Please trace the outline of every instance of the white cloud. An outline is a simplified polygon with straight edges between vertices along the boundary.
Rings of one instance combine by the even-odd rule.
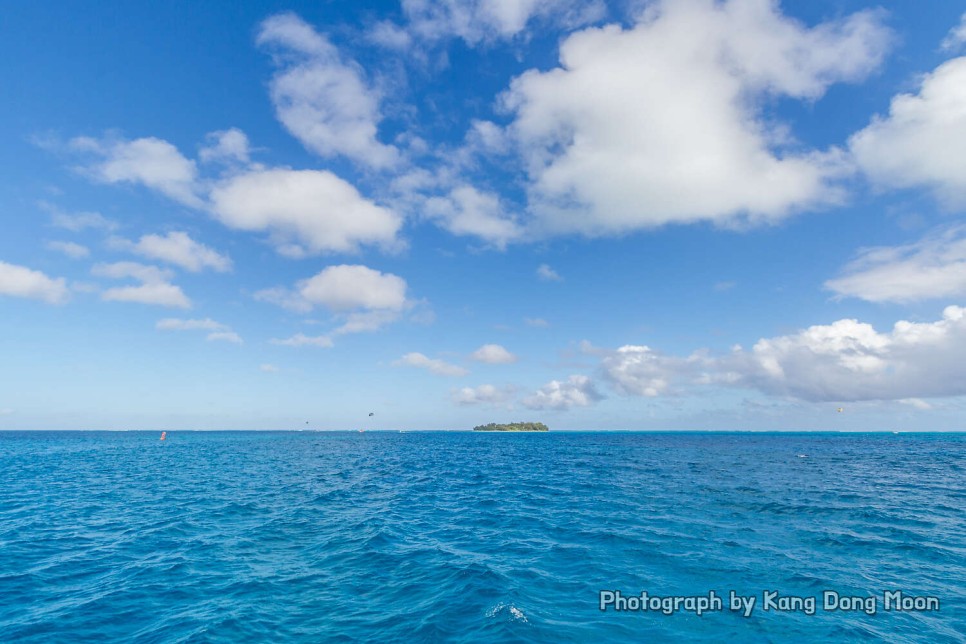
[[[544,281],[562,281],[561,276],[547,264],[541,264],[536,271],[537,276]]]
[[[466,136],[466,142],[467,150],[472,151],[477,150],[484,152],[500,154],[509,151],[510,142],[504,129],[490,121],[473,120]]]
[[[362,265],[338,265],[328,267],[313,277],[300,283],[299,288],[300,292],[305,299],[313,304],[322,305],[334,311],[342,311],[358,308],[400,310],[406,305],[406,281],[395,275],[374,270]]]
[[[37,299],[53,304],[64,303],[70,295],[64,278],[52,278],[40,271],[33,270],[25,267],[0,261],[0,295]]]
[[[240,130],[236,128],[212,132],[206,135],[207,144],[199,152],[199,157],[202,162],[212,162],[248,164],[250,160],[250,148],[247,136]]]
[[[482,346],[469,356],[474,360],[489,364],[507,364],[516,362],[518,358],[502,346],[497,344],[487,344]]]
[[[582,375],[572,375],[565,381],[552,380],[542,387],[532,395],[522,400],[523,405],[532,409],[568,409],[575,406],[586,407],[604,398],[597,390],[594,384],[589,377]]]
[[[501,102],[515,117],[509,129],[523,155],[530,178],[529,199],[535,233],[580,232],[590,235],[614,234],[672,223],[707,221],[722,223],[773,221],[805,207],[834,202],[841,196],[831,181],[845,170],[841,152],[816,153],[783,149],[782,127],[765,121],[760,107],[763,98],[784,97],[814,100],[833,82],[859,80],[879,65],[890,39],[878,12],[860,12],[843,19],[808,28],[778,13],[777,3],[754,0],[733,0],[726,2],[658,2],[651,5],[634,28],[624,29],[616,25],[586,30],[568,37],[560,46],[560,67],[544,72],[530,70],[514,80]]]
[[[151,137],[129,141],[109,138],[97,139],[86,137],[77,137],[70,141],[71,147],[77,151],[90,154],[99,159],[86,167],[85,171],[94,179],[106,183],[137,183],[159,191],[174,200],[191,207],[200,207],[204,204],[198,194],[197,169],[194,162],[184,157],[175,146],[166,141]]]
[[[966,69],[966,57],[960,57],[946,62],[924,77],[918,94],[899,94],[892,99],[888,117],[874,117],[870,125],[850,138],[849,146],[858,164],[873,182],[884,189],[924,187],[931,190],[948,208],[966,208],[966,170],[961,151],[966,148]]]
[[[176,331],[189,331],[200,330],[209,332],[206,337],[206,341],[223,341],[240,344],[244,343],[242,338],[228,326],[208,318],[202,319],[189,319],[167,318],[157,322],[156,326],[157,330]]]
[[[294,289],[277,287],[260,291],[255,294],[256,299],[273,303],[298,312],[308,312],[318,306],[324,307],[343,319],[344,323],[332,333],[342,334],[376,330],[398,319],[401,312],[413,304],[406,297],[407,284],[403,278],[389,273],[385,273],[360,265],[336,265],[327,267],[313,277],[297,282]]]
[[[210,333],[206,336],[206,341],[224,341],[237,344],[242,344],[243,342],[242,338],[235,332],[231,331],[222,331]]]
[[[290,133],[310,150],[324,157],[340,154],[375,168],[382,168],[394,165],[399,157],[397,149],[377,141],[377,127],[381,118],[378,93],[366,83],[363,68],[352,60],[348,60],[323,36],[294,14],[286,13],[271,17],[262,23],[257,39],[259,45],[272,47],[278,69],[271,82],[271,96],[278,118]]]
[[[708,378],[702,376],[702,369],[711,367],[710,361],[702,354],[697,353],[687,358],[663,355],[644,345],[625,345],[612,352],[594,349],[587,344],[581,349],[586,353],[602,355],[601,368],[604,376],[620,394],[650,397],[656,397],[678,391],[673,384],[680,382],[694,383]]]
[[[211,193],[212,210],[220,221],[231,228],[249,231],[269,231],[280,251],[295,255],[326,252],[356,252],[362,244],[375,244],[388,248],[396,244],[396,235],[403,222],[398,214],[361,196],[353,186],[330,172],[310,170],[269,169],[252,171],[231,177],[215,187]]]
[[[327,336],[307,336],[301,333],[298,333],[291,337],[286,339],[271,339],[270,342],[277,345],[294,347],[309,346],[324,348],[331,348],[333,345],[332,339]]]
[[[370,27],[366,35],[367,40],[385,48],[400,51],[404,51],[410,48],[412,44],[412,37],[406,30],[395,24],[389,21],[380,21]]]
[[[395,366],[408,366],[424,368],[437,375],[457,377],[466,375],[468,371],[461,367],[451,364],[439,359],[431,359],[421,353],[416,352],[412,352],[405,355],[400,359],[391,363]]]
[[[959,24],[950,31],[941,43],[941,49],[948,51],[955,51],[961,48],[966,42],[966,12],[961,17]]]
[[[750,351],[737,346],[728,355],[712,356],[700,350],[688,357],[666,356],[644,346],[628,345],[614,351],[594,349],[592,353],[601,356],[601,373],[619,394],[648,397],[695,394],[698,388],[710,385],[758,390],[766,394],[784,396],[812,402],[836,402],[874,400],[894,400],[921,407],[914,399],[966,395],[966,372],[962,367],[966,360],[966,307],[947,306],[940,321],[919,323],[899,320],[890,332],[879,333],[870,325],[854,319],[842,319],[827,325],[816,325],[790,335],[759,339]]]
[[[11,415],[14,413],[14,410],[9,408],[0,408],[0,416]]]
[[[198,272],[208,267],[219,272],[231,271],[232,263],[229,257],[220,254],[211,248],[193,240],[184,232],[171,232],[164,236],[152,234],[142,236],[137,243],[117,238],[112,239],[113,246],[150,258],[161,260],[178,266],[192,272]]]
[[[476,236],[500,248],[504,247],[509,242],[519,237],[522,231],[514,219],[506,214],[498,196],[492,193],[482,192],[471,186],[461,185],[451,190],[447,196],[437,196],[428,198],[423,205],[423,211],[429,218],[434,220],[444,229],[455,235],[462,236],[469,235]]]
[[[89,248],[74,242],[64,241],[51,241],[46,244],[47,249],[62,253],[70,258],[77,259],[83,258],[89,256]]]
[[[260,371],[267,373],[276,373],[280,371],[279,367],[272,364],[264,363],[259,366]]]
[[[529,326],[537,328],[547,328],[551,325],[544,319],[540,318],[524,318],[524,322]]]
[[[824,286],[842,296],[851,296],[874,302],[908,302],[935,298],[966,295],[966,226],[959,225],[931,234],[914,243],[895,247],[879,247],[862,250],[856,259],[846,266],[841,276],[826,282]]]
[[[135,262],[116,262],[114,263],[100,263],[93,266],[91,272],[94,276],[115,279],[131,278],[144,282],[163,282],[169,280],[173,275],[172,271],[154,266],[146,265]]]
[[[200,319],[189,319],[168,318],[157,321],[156,325],[156,329],[161,330],[186,331],[194,330],[221,331],[225,331],[230,330],[228,326],[215,321],[210,318]]]
[[[754,386],[767,393],[787,395],[810,401],[891,400],[966,395],[966,309],[949,305],[940,321],[921,323],[898,321],[889,333],[879,333],[871,325],[852,319],[843,319],[828,325],[813,326],[796,334],[759,340],[750,352],[737,351],[728,361],[740,375],[742,384]]]
[[[168,282],[172,276],[172,271],[153,266],[145,265],[134,262],[118,262],[110,264],[97,264],[90,270],[94,276],[116,279],[133,279],[143,282],[137,286],[113,287],[102,292],[101,299],[107,301],[133,302],[179,308],[190,308],[191,302],[179,287]]]
[[[453,391],[451,396],[454,403],[465,406],[481,404],[487,404],[494,405],[506,402],[512,398],[514,391],[512,387],[504,387],[500,388],[490,384],[484,384],[477,387],[466,387]]]
[[[168,283],[145,283],[138,286],[115,287],[105,290],[101,296],[103,300],[108,301],[131,302],[179,308],[190,308],[191,302],[178,286]]]
[[[408,30],[420,38],[430,42],[455,37],[462,39],[471,46],[480,43],[512,38],[522,33],[530,22],[535,19],[553,22],[566,28],[571,28],[599,20],[606,14],[606,7],[601,0],[580,1],[572,0],[402,0],[402,8],[409,22]]]

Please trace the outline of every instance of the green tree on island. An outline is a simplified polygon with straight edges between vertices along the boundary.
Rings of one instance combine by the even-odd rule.
[[[545,424],[538,422],[516,422],[505,424],[491,423],[474,427],[474,431],[549,431],[549,429]]]

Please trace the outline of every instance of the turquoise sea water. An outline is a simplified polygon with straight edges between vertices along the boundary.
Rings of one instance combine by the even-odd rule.
[[[966,434],[545,433],[389,432],[171,432],[163,443],[155,432],[0,432],[0,642],[476,641],[515,642],[694,641],[966,641]],[[620,591],[623,597],[721,596],[724,606],[699,616],[680,603],[678,612],[599,610],[600,590]],[[885,611],[883,592],[938,598],[939,610]],[[874,613],[822,609],[825,590],[875,600]],[[802,598],[797,610],[764,609],[764,591]],[[729,607],[729,591],[757,598],[749,617]],[[817,599],[814,614],[806,614],[808,596]]]

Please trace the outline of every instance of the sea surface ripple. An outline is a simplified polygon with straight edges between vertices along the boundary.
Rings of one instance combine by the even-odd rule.
[[[371,432],[171,432],[163,443],[154,432],[0,432],[0,642],[311,642],[400,641],[404,642],[815,641],[966,642],[966,434],[545,433]],[[600,611],[600,590],[619,590],[625,595],[706,595],[711,589],[726,600],[724,610],[704,614]],[[940,598],[940,611],[885,612],[881,594],[892,590]],[[877,614],[821,610],[823,590],[879,599]],[[762,610],[762,591],[819,598],[816,614]],[[727,607],[728,591],[757,596],[758,605],[749,618]]]

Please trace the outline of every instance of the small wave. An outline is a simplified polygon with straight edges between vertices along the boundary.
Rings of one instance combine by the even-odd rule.
[[[523,611],[511,604],[500,602],[485,612],[487,618],[493,618],[505,613],[508,615],[509,620],[518,621],[525,623],[530,623]]]

